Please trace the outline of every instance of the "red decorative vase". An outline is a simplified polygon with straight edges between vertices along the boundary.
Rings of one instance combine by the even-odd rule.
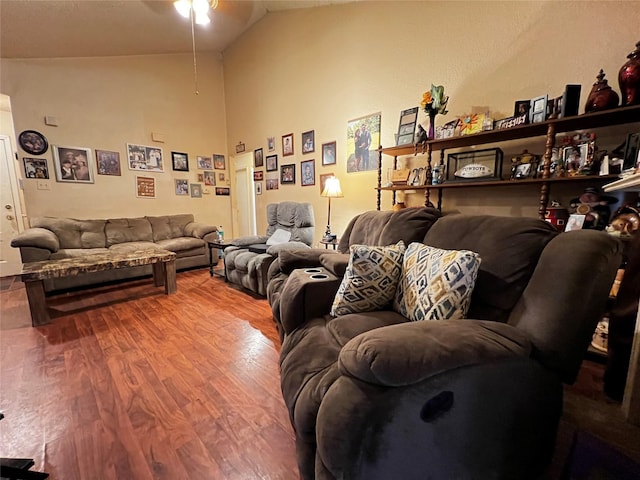
[[[618,79],[622,97],[622,106],[640,104],[640,41],[636,45],[636,49],[627,56],[628,60],[621,68],[618,75]]]
[[[597,77],[598,81],[594,83],[585,105],[585,113],[600,111],[617,107],[619,102],[619,95],[609,86],[602,68]]]

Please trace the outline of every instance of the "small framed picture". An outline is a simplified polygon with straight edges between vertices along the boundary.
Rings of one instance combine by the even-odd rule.
[[[406,184],[410,186],[422,186],[425,182],[426,168],[422,167],[412,168],[408,179]]]
[[[295,184],[295,164],[289,164],[285,165],[282,165],[280,171],[281,176],[280,181],[283,184]]]
[[[204,185],[207,186],[215,186],[216,184],[215,172],[213,171],[205,171],[203,172],[204,180]]]
[[[566,232],[574,230],[581,230],[585,221],[586,215],[576,214],[571,214],[568,219],[566,224],[565,231]]]
[[[291,134],[283,135],[282,138],[282,146],[283,156],[287,156],[294,155],[294,140],[293,133],[289,133]]]
[[[221,170],[225,170],[226,168],[226,164],[224,155],[219,154],[215,154],[213,155],[214,163],[214,169]]]
[[[319,177],[320,192],[321,194],[324,190],[326,182],[327,179],[334,176],[334,174],[332,173],[327,173],[325,174],[320,174]]]
[[[227,196],[231,195],[230,194],[230,188],[228,187],[216,187],[215,192],[216,195]]]
[[[203,173],[199,173],[198,172],[197,177],[198,182],[204,182],[204,175]]]
[[[245,144],[241,142],[240,142],[235,146],[236,153],[241,153],[245,151]]]
[[[547,95],[538,97],[531,99],[530,119],[530,123],[538,123],[542,122],[546,120],[547,110]]]
[[[399,124],[396,145],[403,145],[412,144],[414,140],[414,133],[416,126],[418,111],[418,107],[412,107],[412,108],[401,111]]]
[[[89,148],[79,147],[71,147],[53,146],[54,162],[54,166],[56,173],[56,181],[61,182],[86,183],[94,183],[92,170],[91,151]]]
[[[256,181],[262,181],[264,177],[263,176],[263,171],[254,171],[253,174],[253,180]]]
[[[100,150],[96,150],[96,156],[97,174],[102,175],[121,176],[120,157],[119,152]]]
[[[331,142],[322,144],[322,164],[323,166],[336,164],[336,142],[335,141]]]
[[[189,194],[189,185],[188,180],[184,179],[175,179],[175,194],[177,195],[181,195],[188,196]]]
[[[49,146],[46,138],[39,132],[32,130],[25,130],[19,134],[18,139],[21,148],[29,154],[34,155],[40,155],[45,154]]]
[[[512,172],[511,179],[514,180],[524,179],[532,177],[537,170],[536,169],[535,165],[531,163],[527,163],[515,162],[512,166]]]
[[[253,185],[255,185],[255,194],[258,195],[262,195],[262,182],[257,182]]]
[[[190,184],[190,191],[191,197],[196,198],[201,198],[203,193],[202,190],[202,185],[198,183],[194,183]]]
[[[315,147],[314,130],[309,131],[302,133],[302,154],[311,153],[315,151]]]
[[[640,165],[640,133],[630,133],[627,137],[625,148],[623,166],[623,170],[627,170],[633,168],[637,169]]]
[[[265,186],[267,191],[271,190],[275,190],[279,189],[279,184],[278,173],[276,172],[271,172],[266,174]]]
[[[531,104],[531,100],[520,100],[515,102],[514,109],[514,117],[518,117],[524,114],[526,114],[528,119],[530,114]]]
[[[301,186],[308,186],[315,185],[315,160],[311,160],[301,161]]]
[[[275,155],[271,155],[266,157],[266,170],[267,172],[276,171],[278,170],[278,158],[277,154]]]
[[[139,198],[156,198],[155,177],[136,176],[136,196]]]
[[[264,149],[261,148],[254,150],[254,168],[258,168],[263,166],[264,162],[263,157],[263,150]]]
[[[225,173],[223,172],[219,172],[218,175],[218,180],[222,182],[226,181],[225,180]]]
[[[172,167],[174,171],[189,171],[188,161],[188,157],[187,153],[177,152],[171,152],[172,158]]]
[[[23,160],[25,176],[26,178],[37,179],[49,179],[49,173],[48,169],[47,160],[43,158],[32,158],[24,157]]]
[[[161,148],[134,144],[127,144],[128,166],[130,170],[136,170],[152,172],[164,172],[163,157],[163,152]]]
[[[203,170],[211,170],[213,167],[212,158],[210,157],[201,156],[197,156],[197,168]]]
[[[270,152],[275,151],[275,137],[268,137],[267,139],[268,151]]]

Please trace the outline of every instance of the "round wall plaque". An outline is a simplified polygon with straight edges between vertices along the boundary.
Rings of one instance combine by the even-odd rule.
[[[21,148],[28,153],[34,155],[40,155],[45,153],[48,149],[48,140],[40,133],[33,130],[25,130],[19,134],[18,139]]]

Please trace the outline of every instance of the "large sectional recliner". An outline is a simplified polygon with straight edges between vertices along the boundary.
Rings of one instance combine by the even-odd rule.
[[[176,252],[176,269],[182,269],[209,266],[209,254],[207,248],[207,240],[217,239],[217,227],[195,221],[193,214],[176,214],[160,216],[149,216],[133,218],[93,219],[82,220],[70,218],[54,217],[35,217],[31,219],[29,228],[22,232],[12,240],[11,245],[19,249],[23,263],[80,256],[95,253],[113,252],[126,253],[144,249],[157,248]],[[141,267],[124,268],[61,278],[49,279],[45,280],[45,291],[61,290],[152,274],[152,265]]]
[[[304,479],[539,479],[551,459],[562,406],[563,383],[573,383],[598,320],[604,310],[608,294],[621,258],[620,242],[603,232],[588,230],[560,233],[544,220],[495,216],[441,215],[434,209],[418,208],[397,212],[368,212],[352,219],[336,254],[313,249],[282,253],[270,271],[269,298],[283,340],[280,359],[282,391],[296,435],[297,458],[301,474]],[[400,240],[448,250],[468,250],[479,254],[481,261],[466,318],[435,321],[410,321],[389,304],[386,308],[334,316],[329,313],[356,244],[386,245]]]

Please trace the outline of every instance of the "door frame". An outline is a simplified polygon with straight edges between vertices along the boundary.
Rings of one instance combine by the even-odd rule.
[[[250,215],[250,219],[249,226],[251,231],[247,235],[257,235],[256,205],[253,182],[253,152],[248,152],[230,158],[232,167],[231,171],[233,178],[234,191],[238,193],[232,196],[232,220],[234,236],[238,236],[240,231],[238,219],[240,211],[239,206],[239,195],[240,189],[237,188],[239,179],[237,173],[243,170],[247,170],[246,183],[246,190],[247,194],[245,199]]]

